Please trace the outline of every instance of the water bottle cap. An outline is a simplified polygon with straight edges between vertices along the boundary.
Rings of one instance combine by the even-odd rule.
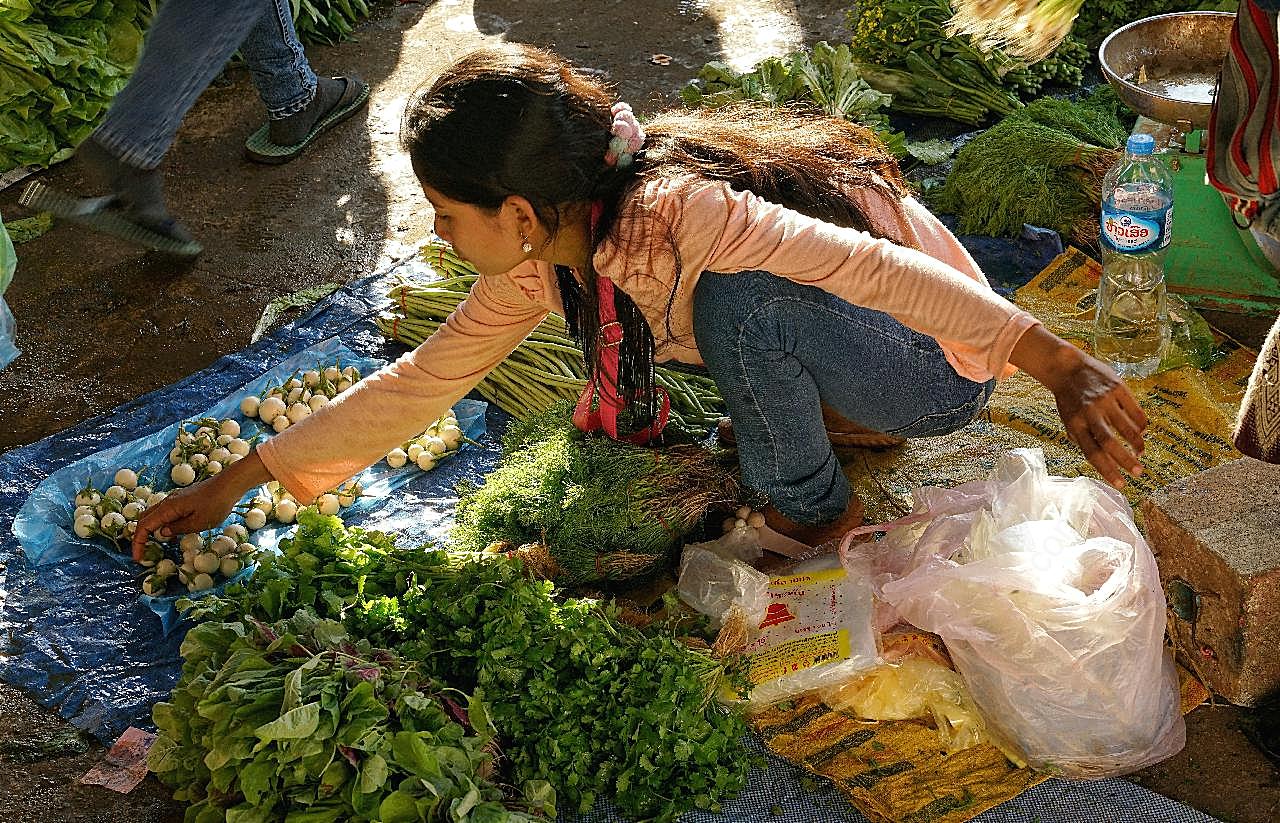
[[[1153,136],[1149,134],[1141,133],[1130,135],[1126,142],[1126,152],[1141,156],[1153,154],[1155,143]]]

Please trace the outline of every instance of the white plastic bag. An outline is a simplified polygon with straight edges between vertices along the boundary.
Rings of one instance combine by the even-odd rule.
[[[740,610],[742,620],[754,631],[763,620],[769,601],[768,595],[769,579],[767,575],[736,559],[727,559],[706,547],[712,544],[689,544],[682,552],[677,592],[682,600],[700,613],[711,617],[715,629],[720,629],[727,621],[734,610]]]
[[[844,564],[838,555],[833,554],[805,562],[769,579],[767,610],[759,625],[760,635],[744,652],[750,662],[748,676],[753,687],[748,698],[752,706],[762,706],[815,689],[839,683],[878,664],[877,638],[872,626],[872,592],[866,568],[856,564]]]
[[[1165,602],[1154,557],[1133,522],[1129,504],[1118,492],[1089,477],[1069,479],[1048,475],[1041,451],[1017,450],[1002,457],[990,479],[950,490],[924,488],[917,496],[918,523],[890,534],[888,570],[882,569],[880,594],[909,623],[940,635],[993,733],[1001,736],[1038,769],[1075,778],[1096,778],[1127,773],[1167,758],[1181,749],[1185,739],[1176,671],[1164,644]]]
[[[14,318],[2,295],[11,281],[16,269],[16,254],[11,239],[0,220],[0,370],[5,367],[21,353],[15,346],[16,327]]]

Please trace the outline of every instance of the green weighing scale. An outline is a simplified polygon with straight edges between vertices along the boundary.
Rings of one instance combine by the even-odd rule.
[[[1274,316],[1280,308],[1280,271],[1267,259],[1251,231],[1238,228],[1221,194],[1207,182],[1205,146],[1207,126],[1219,68],[1227,52],[1234,13],[1188,12],[1155,16],[1130,23],[1109,35],[1098,50],[1103,72],[1121,99],[1141,115],[1133,131],[1153,134],[1174,179],[1174,226],[1165,268],[1167,286],[1199,309]]]

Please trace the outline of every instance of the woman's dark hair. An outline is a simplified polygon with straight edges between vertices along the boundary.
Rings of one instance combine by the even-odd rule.
[[[625,167],[605,164],[615,99],[608,89],[555,54],[526,45],[507,44],[478,50],[466,55],[408,103],[401,138],[420,181],[454,200],[495,211],[513,194],[526,198],[553,236],[567,209],[598,201],[603,209],[593,229],[593,249],[607,238],[630,251],[634,237],[668,245],[660,251],[673,259],[678,284],[681,269],[672,226],[653,226],[653,214],[628,207],[628,194],[649,179],[690,178],[722,182],[813,217],[880,235],[883,230],[869,219],[851,193],[868,188],[882,193],[894,207],[907,190],[896,163],[871,131],[843,120],[799,110],[747,105],[660,114],[644,124],[647,137],[642,151]],[[615,306],[625,334],[620,353],[620,390],[625,397],[643,399],[635,422],[640,429],[655,415],[653,334],[640,310],[621,290],[615,290]],[[568,327],[582,345],[589,368],[599,360],[596,274],[589,263],[581,284],[565,267],[556,267]]]

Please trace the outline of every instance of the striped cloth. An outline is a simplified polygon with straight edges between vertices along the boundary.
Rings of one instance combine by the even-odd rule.
[[[1276,123],[1280,100],[1280,53],[1277,49],[1277,13],[1275,0],[1241,0],[1230,38],[1230,48],[1221,70],[1218,89],[1210,116],[1207,155],[1209,180],[1223,195],[1236,214],[1239,223],[1268,230],[1276,209],[1272,208],[1280,187],[1280,124]]]
[[[1278,45],[1277,10],[1280,0],[1241,0],[1230,38],[1230,49],[1222,67],[1218,90],[1210,117],[1207,156],[1208,177],[1234,211],[1238,224],[1280,239],[1280,49]],[[1272,463],[1280,463],[1280,318],[1264,343],[1238,416],[1233,439],[1240,452]]]

